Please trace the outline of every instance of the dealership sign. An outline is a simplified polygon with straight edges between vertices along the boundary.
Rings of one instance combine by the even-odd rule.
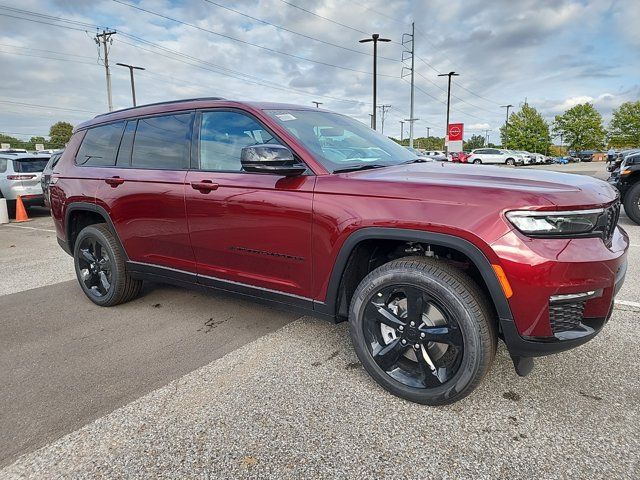
[[[456,123],[454,124],[449,124],[448,130],[447,140],[448,152],[459,152],[463,151],[463,144],[464,124],[460,123]]]

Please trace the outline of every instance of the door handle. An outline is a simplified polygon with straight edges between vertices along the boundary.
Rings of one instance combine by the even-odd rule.
[[[114,188],[122,184],[125,180],[119,176],[115,176],[110,178],[105,179],[105,182],[110,185]]]
[[[206,194],[207,193],[214,190],[217,190],[219,186],[217,183],[214,183],[210,180],[202,180],[204,181],[196,182],[191,182],[191,187],[194,189]]]

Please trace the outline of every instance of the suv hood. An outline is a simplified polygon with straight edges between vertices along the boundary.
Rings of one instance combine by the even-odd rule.
[[[339,175],[350,177],[351,181],[374,182],[382,184],[376,190],[383,196],[389,195],[406,198],[417,198],[432,197],[429,193],[433,188],[424,189],[420,187],[441,187],[462,192],[452,193],[452,200],[466,200],[471,204],[477,203],[482,192],[491,193],[494,201],[496,192],[501,190],[503,202],[509,202],[509,208],[517,208],[522,205],[539,206],[552,204],[561,207],[578,207],[597,206],[613,202],[618,196],[617,191],[606,182],[584,175],[570,174],[539,170],[522,170],[511,168],[483,166],[443,162],[402,165],[354,172]],[[440,188],[434,188],[441,193]],[[421,192],[414,191],[420,188]]]

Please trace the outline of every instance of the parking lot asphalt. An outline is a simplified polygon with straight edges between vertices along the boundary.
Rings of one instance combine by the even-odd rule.
[[[362,370],[352,350],[345,327],[268,308],[225,295],[149,285],[140,299],[113,309],[97,308],[86,299],[73,279],[71,260],[56,244],[50,219],[44,216],[25,224],[0,227],[0,400],[0,478],[191,477],[214,478],[430,478],[569,478],[636,478],[640,467],[640,380],[639,342],[640,228],[623,216],[620,223],[631,236],[629,272],[611,321],[595,340],[573,351],[537,360],[533,374],[518,378],[502,345],[491,371],[479,389],[463,401],[447,407],[431,408],[408,403],[383,392]],[[36,248],[41,261],[20,268]],[[19,251],[12,261],[6,256]]]

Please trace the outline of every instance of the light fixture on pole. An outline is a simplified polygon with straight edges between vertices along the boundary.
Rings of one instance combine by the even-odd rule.
[[[456,72],[452,71],[445,74],[439,74],[438,77],[448,76],[447,103],[446,121],[445,134],[445,155],[448,154],[448,137],[449,131],[450,109],[451,85],[451,80],[453,76],[460,76]]]
[[[130,73],[131,88],[132,92],[133,105],[134,107],[138,104],[136,102],[135,87],[133,70],[145,70],[145,68],[126,64],[122,63],[117,63],[118,66],[122,66],[128,68]]]
[[[362,43],[373,42],[373,93],[372,126],[373,129],[376,129],[376,117],[377,95],[377,42],[390,42],[391,40],[387,38],[380,38],[380,35],[376,33],[377,34],[372,34],[371,38],[362,39],[358,42]]]
[[[322,102],[314,101],[310,102],[316,105],[316,108],[320,108],[318,107],[324,103]]]

